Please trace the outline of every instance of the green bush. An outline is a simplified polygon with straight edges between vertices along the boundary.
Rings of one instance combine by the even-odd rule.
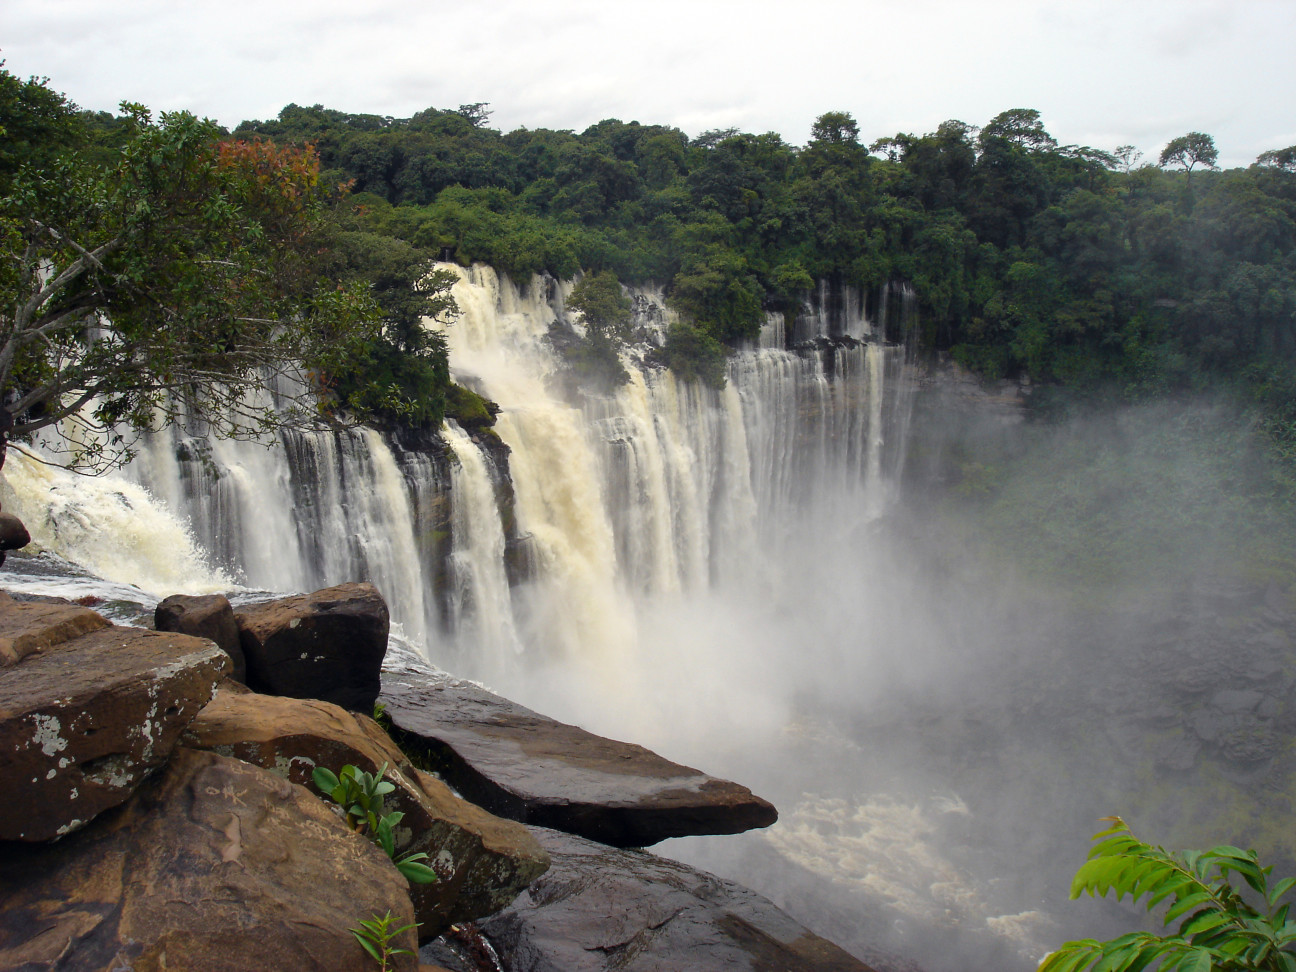
[[[1254,852],[1227,846],[1176,854],[1138,840],[1119,817],[1106,818],[1113,825],[1097,834],[1087,862],[1078,870],[1070,892],[1073,899],[1084,893],[1101,897],[1112,891],[1118,900],[1128,894],[1132,902],[1146,897],[1148,910],[1167,903],[1163,924],[1180,923],[1176,933],[1162,935],[1136,931],[1105,942],[1089,939],[1068,942],[1044,959],[1038,972],[1140,972],[1154,966],[1162,972],[1244,972],[1296,972],[1296,922],[1288,920],[1289,903],[1279,904],[1296,885],[1296,878],[1285,878],[1269,888],[1270,867],[1261,867]],[[1239,876],[1258,897],[1259,907],[1249,903],[1229,881],[1229,875]]]

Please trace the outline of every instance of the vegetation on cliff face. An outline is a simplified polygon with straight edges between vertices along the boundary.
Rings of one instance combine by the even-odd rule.
[[[0,125],[10,137],[0,158],[0,238],[0,391],[11,436],[39,434],[81,467],[106,468],[130,456],[130,434],[176,422],[195,422],[217,434],[247,436],[282,424],[318,420],[314,392],[333,389],[331,403],[359,418],[387,413],[439,424],[447,375],[444,344],[419,326],[420,318],[453,312],[446,276],[426,275],[432,261],[399,240],[369,232],[355,213],[338,214],[313,149],[224,137],[215,124],[182,112],[153,117],[142,105],[126,105],[120,119],[86,115],[35,79],[23,82],[0,69]],[[307,393],[293,408],[254,401],[245,391],[268,374],[288,375]]]

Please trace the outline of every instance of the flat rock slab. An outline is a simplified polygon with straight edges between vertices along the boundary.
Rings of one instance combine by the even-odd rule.
[[[436,938],[448,925],[476,920],[504,907],[548,867],[548,857],[524,825],[496,816],[455,796],[444,783],[416,769],[374,720],[326,702],[266,696],[222,688],[184,733],[184,744],[255,763],[315,792],[311,776],[316,766],[325,766],[337,774],[346,763],[372,773],[387,764],[386,778],[397,787],[385,800],[385,811],[399,810],[406,815],[395,831],[397,853],[424,852],[440,880],[432,884],[410,885],[422,940]]]
[[[376,966],[348,932],[361,920],[390,911],[404,925],[413,920],[403,878],[374,844],[349,830],[319,799],[286,780],[240,761],[178,747],[165,771],[139,789],[128,802],[73,836],[50,845],[8,845],[0,873],[0,968],[30,970],[117,969],[243,972],[254,969],[302,972],[372,972]],[[413,971],[416,960],[410,955],[395,961],[394,968]],[[402,947],[414,947],[412,930],[397,940]]]
[[[533,832],[551,856],[552,868],[505,911],[477,925],[511,972],[675,972],[872,972],[871,968],[834,944],[811,933],[768,900],[746,888],[682,864],[641,851],[615,849],[563,833],[533,828]]]
[[[108,621],[92,610],[70,603],[33,603],[16,601],[7,594],[0,592],[0,669],[16,664],[25,657],[35,652],[61,644],[109,625]]]
[[[395,729],[425,746],[444,778],[467,799],[498,815],[583,836],[617,847],[642,847],[670,837],[736,833],[775,823],[776,808],[740,785],[673,763],[642,747],[597,736],[578,727],[561,723],[467,683],[415,671],[383,672],[382,701]]]
[[[6,796],[0,803],[0,840],[44,841],[79,829],[98,814],[125,801],[148,774],[165,763],[182,730],[213,695],[228,666],[228,658],[209,641],[179,634],[168,634],[104,624],[88,632],[29,653],[16,664],[0,670],[0,781]],[[0,615],[12,631],[14,613],[53,605],[0,605]],[[67,618],[81,627],[83,608],[69,608]],[[33,630],[49,632],[48,618],[42,615]]]
[[[265,694],[326,700],[355,711],[370,713],[379,691],[379,671],[388,646],[389,614],[385,601],[371,583],[351,583],[235,610],[248,687]]]

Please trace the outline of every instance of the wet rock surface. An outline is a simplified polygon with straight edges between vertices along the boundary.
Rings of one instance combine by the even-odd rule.
[[[207,640],[109,625],[92,612],[72,606],[14,603],[0,603],[0,625],[4,628],[11,653],[27,652],[18,662],[0,670],[0,778],[7,796],[0,806],[0,840],[44,841],[74,831],[108,809],[125,801],[148,774],[165,763],[182,730],[212,696],[229,663],[227,657]]]
[[[740,785],[673,763],[642,747],[597,736],[575,726],[560,723],[472,685],[447,678],[432,681],[422,674],[384,671],[382,700],[395,728],[429,751],[443,777],[469,800],[498,815],[587,837],[616,847],[642,847],[670,837],[736,833],[772,824],[778,818],[775,808]]]
[[[509,908],[478,925],[510,972],[602,972],[613,969],[640,972],[687,969],[691,972],[757,972],[869,972],[871,968],[838,947],[812,933],[757,893],[691,867],[641,851],[618,850],[567,834],[537,828],[533,831],[554,860],[552,868]]]
[[[385,601],[370,583],[354,583],[238,609],[235,613],[247,670],[247,684],[256,691],[267,694],[326,700],[355,711],[370,712],[379,691],[379,670],[387,648],[389,613]]]
[[[0,870],[0,968],[32,970],[76,969],[303,970],[370,972],[375,965],[348,931],[361,919],[390,912],[406,925],[412,918],[404,880],[373,843],[353,833],[317,798],[279,777],[239,761],[178,748],[166,769],[119,808],[72,837],[48,846],[0,845],[6,866]],[[397,959],[394,968],[413,970],[414,958]],[[397,943],[412,949],[413,932],[406,932]]]
[[[444,783],[416,769],[374,721],[326,702],[272,697],[222,688],[186,731],[185,744],[254,763],[314,791],[311,775],[317,765],[337,772],[348,763],[372,774],[386,763],[386,777],[397,789],[386,797],[384,812],[400,811],[406,814],[396,831],[398,853],[426,852],[439,879],[436,883],[409,886],[423,940],[438,936],[448,925],[477,919],[503,908],[548,867],[548,857],[524,826],[495,816],[456,797]]]

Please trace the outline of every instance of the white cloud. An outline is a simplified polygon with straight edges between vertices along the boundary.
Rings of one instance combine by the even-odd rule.
[[[162,109],[188,108],[232,125],[247,117],[269,118],[290,101],[393,116],[476,101],[491,101],[494,126],[583,128],[605,117],[679,125],[691,134],[716,126],[780,132],[789,142],[803,143],[817,114],[838,109],[854,112],[867,139],[902,131],[925,132],[951,117],[979,125],[1007,107],[1037,107],[1056,138],[1108,148],[1129,141],[1152,155],[1170,138],[1190,129],[1211,131],[1229,164],[1246,164],[1262,148],[1286,144],[1296,80],[1289,49],[1296,32],[1296,5],[1280,0],[1179,0],[1079,0],[1066,4],[1029,0],[971,3],[960,0],[872,0],[851,4],[813,0],[794,3],[668,0],[653,4],[576,0],[418,4],[282,0],[202,2],[49,0],[8,10],[0,24],[0,48],[15,73],[48,75],[55,86],[86,107],[109,110],[124,98]]]

